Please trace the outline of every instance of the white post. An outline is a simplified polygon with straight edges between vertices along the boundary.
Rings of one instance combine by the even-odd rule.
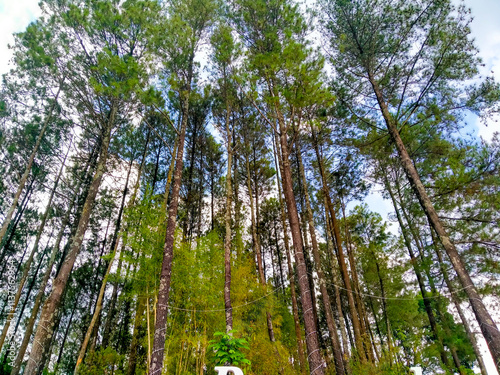
[[[412,372],[416,375],[422,375],[422,368],[417,366],[415,367],[410,367],[410,372]]]
[[[219,375],[226,375],[230,372],[234,375],[244,375],[243,372],[240,368],[232,366],[217,366],[216,365],[215,370],[218,374]]]

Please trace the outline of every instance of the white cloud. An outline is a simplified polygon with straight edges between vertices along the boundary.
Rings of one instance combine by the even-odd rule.
[[[36,19],[41,14],[41,10],[38,6],[38,0],[18,0],[12,1],[8,0],[0,1],[0,74],[6,73],[9,69],[8,63],[12,56],[11,52],[8,48],[8,44],[12,44],[14,40],[12,35],[13,33],[23,31],[29,23]]]
[[[478,118],[475,123],[478,129],[478,136],[479,136],[486,141],[491,141],[493,137],[494,133],[500,132],[500,115],[497,114],[485,120]]]
[[[479,49],[479,54],[486,65],[482,73],[490,76],[493,69],[496,80],[500,80],[500,24],[498,21],[498,16],[500,13],[500,2],[496,0],[465,0],[466,6],[470,7],[472,11],[473,20],[470,26],[473,38],[475,39],[476,45]]]

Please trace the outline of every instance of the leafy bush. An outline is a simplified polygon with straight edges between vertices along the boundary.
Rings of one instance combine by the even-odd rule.
[[[237,338],[231,335],[235,333],[234,330],[229,333],[221,332],[215,332],[214,336],[219,338],[210,341],[209,349],[213,350],[213,361],[216,366],[232,365],[237,366],[241,364],[245,364],[249,365],[251,364],[249,360],[245,358],[245,355],[242,351],[242,349],[249,349],[247,341],[243,338]]]

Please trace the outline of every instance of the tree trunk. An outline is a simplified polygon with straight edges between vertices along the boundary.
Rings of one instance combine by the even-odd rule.
[[[500,332],[493,319],[486,308],[456,248],[450,239],[427,193],[425,188],[400,136],[399,131],[395,122],[390,113],[381,91],[372,74],[370,72],[369,79],[372,86],[391,138],[395,145],[404,170],[410,184],[418,200],[432,227],[436,232],[441,243],[447,253],[464,290],[469,298],[472,307],[497,369],[500,371]]]
[[[421,292],[425,308],[434,338],[438,343],[442,363],[444,364],[446,368],[449,368],[449,363],[448,358],[444,350],[443,344],[439,334],[437,325],[430,299],[428,297],[418,260],[415,256],[411,243],[411,241],[406,230],[406,226],[402,219],[395,197],[386,176],[385,179],[385,184],[391,198],[396,214],[403,236],[404,241],[407,248],[414,271],[416,275],[418,284]]]
[[[116,303],[118,296],[118,282],[113,283],[113,288],[109,310],[106,319],[103,334],[102,345],[105,349],[108,345],[111,331],[111,327],[116,311]],[[141,162],[139,166],[136,181],[134,185],[132,194],[127,204],[127,208],[131,208],[135,203],[135,202],[140,184],[141,175],[146,158],[146,154],[148,149],[150,137],[150,130],[149,130],[143,152]],[[127,222],[127,224],[124,233],[121,249],[121,254],[123,254],[125,247],[127,236],[129,230],[129,226]],[[122,263],[122,257],[120,257],[119,262],[117,268],[117,272],[120,272]]]
[[[247,156],[246,160],[247,178],[247,187],[249,196],[251,215],[251,221],[252,237],[254,250],[257,260],[257,264],[259,279],[261,284],[266,288],[266,280],[264,271],[263,267],[261,247],[260,240],[257,231],[257,224],[255,216],[255,211],[253,199],[253,192],[252,188],[249,161]],[[275,341],[274,331],[273,327],[271,314],[266,310],[266,318],[269,337],[271,342]]]
[[[228,156],[227,163],[226,186],[226,201],[225,224],[225,235],[224,246],[225,256],[224,254],[225,272],[224,298],[226,327],[226,333],[232,335],[233,323],[231,296],[231,243],[232,239],[231,226],[232,189],[232,175],[232,159],[233,153],[231,135],[231,131],[229,123],[229,109],[226,105],[226,144]],[[213,228],[213,207],[212,209],[212,230]]]
[[[387,309],[386,297],[384,285],[382,276],[380,270],[380,266],[377,258],[374,252],[372,250],[372,255],[374,259],[376,264],[377,274],[381,291],[381,297],[386,326],[387,334],[388,351],[390,363],[392,367],[392,342],[391,327]]]
[[[301,230],[303,242],[303,250],[306,268],[309,276],[309,287],[311,291],[311,298],[312,302],[313,312],[317,326],[319,325],[318,310],[318,306],[316,294],[316,290],[314,278],[314,267],[313,262],[310,255],[309,248],[310,250],[308,235],[308,225],[305,212],[299,215],[299,219],[301,222]],[[323,340],[320,334],[318,337],[321,346]]]
[[[340,201],[345,227],[345,237],[346,249],[350,265],[352,277],[353,287],[355,291],[354,295],[358,313],[360,314],[361,332],[368,356],[373,362],[373,351],[377,351],[375,344],[370,337],[373,336],[369,333],[370,329],[370,325],[369,325],[365,307],[361,297],[362,295],[354,255],[352,248],[351,240],[345,213],[345,206],[343,201]]]
[[[273,221],[273,230],[274,234],[275,246],[276,255],[278,260],[279,276],[279,282],[282,294],[284,295],[285,282],[284,281],[285,279],[283,269],[283,264],[282,256],[279,244],[279,239],[278,232],[276,224],[276,221]]]
[[[339,323],[341,331],[343,348],[344,356],[344,366],[349,373],[349,368],[346,364],[349,354],[349,349],[346,324],[342,308],[342,304],[340,292],[338,286],[338,279],[336,271],[334,264],[334,258],[335,256],[333,248],[329,254],[331,254],[330,259],[332,269],[333,277],[334,277],[333,282],[337,311],[339,318]],[[326,197],[323,197],[325,210],[326,236],[327,243],[327,247],[334,246],[332,242],[334,239],[327,235],[333,233],[331,227],[331,220],[329,220],[327,209],[327,204]]]
[[[305,365],[306,363],[302,339],[296,292],[295,276],[291,260],[291,256],[286,218],[285,208],[283,202],[281,185],[282,187],[282,180],[280,181],[278,172],[276,175],[277,179],[278,193],[281,212],[281,219],[283,227],[284,242],[286,254],[292,303],[292,311],[294,319],[294,323],[296,336],[299,361],[299,365],[301,373],[305,373],[306,370]],[[277,134],[275,134],[275,142],[273,142],[274,154],[276,170],[282,175],[282,164],[278,153],[279,147],[279,138]]]
[[[300,224],[295,197],[293,191],[293,187],[291,169],[289,157],[289,150],[287,132],[287,128],[285,124],[285,120],[278,106],[275,102],[275,112],[278,118],[280,137],[281,153],[278,151],[281,156],[281,163],[283,187],[283,191],[287,208],[288,218],[292,235],[292,241],[294,247],[299,286],[303,311],[304,323],[306,334],[306,341],[310,374],[324,375],[324,362],[320,350],[318,338],[317,327],[313,311],[312,301],[304,255]]]
[[[333,239],[338,251],[338,256],[339,266],[346,290],[348,299],[354,333],[356,346],[359,358],[362,362],[366,361],[365,351],[361,334],[360,322],[358,314],[356,310],[350,279],[340,237],[340,231],[339,227],[331,200],[329,188],[327,184],[326,175],[324,169],[323,163],[316,140],[315,131],[311,128],[314,139],[314,146],[318,162],[319,170],[322,182],[323,193],[327,202],[327,209],[330,216],[333,233]]]
[[[154,375],[161,372],[163,364],[165,340],[165,334],[171,277],[173,253],[174,240],[181,182],[182,177],[185,136],[188,122],[189,102],[190,85],[181,93],[182,120],[177,151],[175,169],[173,178],[172,195],[168,210],[168,215],[163,258],[160,279],[158,297],[156,310],[157,312],[155,322],[153,349],[149,371],[149,375]],[[191,84],[191,79],[189,79],[189,85]]]
[[[236,152],[234,156],[233,180],[234,190],[235,222],[235,226],[236,234],[235,232],[236,255],[238,259],[241,255],[242,243],[243,243],[241,226],[241,209],[242,203],[240,199],[239,188],[238,162],[239,158]],[[236,140],[234,140],[234,147],[236,147]]]
[[[324,306],[327,323],[333,350],[336,374],[339,375],[346,373],[344,366],[342,349],[341,348],[335,321],[332,312],[330,298],[328,294],[322,265],[313,221],[313,213],[310,202],[306,178],[304,168],[302,161],[300,146],[297,140],[296,145],[296,150],[299,166],[299,171],[302,182],[307,214],[307,220],[311,239],[313,255],[316,266],[316,269]]]
[[[155,190],[156,184],[158,177],[158,172],[160,159],[162,148],[162,143],[163,142],[159,141],[159,145],[157,149],[156,159],[154,173],[153,172],[152,189],[152,195],[155,195]]]
[[[71,247],[54,282],[52,290],[48,298],[43,307],[33,343],[33,347],[24,374],[29,375],[35,375],[40,364],[45,343],[50,340],[53,334],[54,320],[56,312],[60,305],[62,297],[64,291],[76,258],[80,250],[89,221],[92,208],[104,174],[106,169],[106,164],[111,134],[117,110],[117,105],[113,103],[110,112],[108,121],[103,130],[104,134],[102,144],[99,160],[82,212],[75,235],[72,241]]]
[[[460,375],[465,375],[464,370],[461,366],[460,360],[457,353],[455,344],[452,341],[446,344],[444,338],[449,337],[451,337],[452,333],[442,314],[441,307],[439,301],[442,298],[437,290],[433,277],[430,271],[430,267],[425,261],[426,257],[424,244],[420,235],[416,229],[405,209],[401,206],[401,211],[402,211],[419,252],[420,258],[431,289],[432,296],[434,297],[433,301],[433,305],[436,311],[438,321],[442,322],[441,325],[444,332],[443,345],[446,345],[449,349],[452,355],[453,362],[457,371],[458,371]],[[454,371],[451,367],[450,367],[450,371]]]

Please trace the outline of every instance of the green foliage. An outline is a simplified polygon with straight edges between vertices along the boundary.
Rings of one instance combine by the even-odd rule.
[[[11,373],[12,367],[10,363],[10,359],[3,360],[3,355],[0,367],[0,375],[8,375]]]
[[[86,357],[85,361],[82,365],[79,373],[83,375],[107,375],[111,374],[118,375],[123,375],[124,373],[120,367],[121,362],[123,361],[125,357],[119,354],[111,347],[108,347],[104,349],[100,349],[97,351],[88,353]]]
[[[213,361],[217,366],[232,365],[236,366],[245,364],[250,366],[251,362],[246,357],[242,350],[244,349],[248,350],[247,339],[234,337],[235,332],[237,331],[233,330],[229,333],[221,332],[215,332],[214,337],[219,338],[210,341],[209,349],[213,350]]]

